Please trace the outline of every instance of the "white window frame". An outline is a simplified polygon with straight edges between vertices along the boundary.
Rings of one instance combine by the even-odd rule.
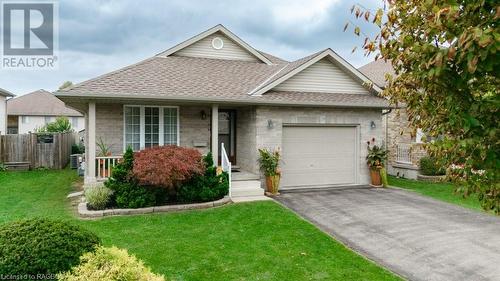
[[[176,145],[180,145],[180,110],[179,106],[166,106],[144,105],[124,105],[123,108],[123,151],[127,150],[126,143],[126,127],[125,108],[130,107],[140,108],[140,150],[145,149],[145,107],[155,108],[159,108],[159,146],[164,146],[164,108],[175,108],[177,113],[177,136]]]

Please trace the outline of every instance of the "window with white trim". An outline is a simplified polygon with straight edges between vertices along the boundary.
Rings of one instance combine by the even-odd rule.
[[[124,106],[124,148],[131,146],[136,151],[144,148],[161,145],[168,145],[170,144],[179,145],[179,137],[178,132],[179,128],[178,107],[139,106]]]
[[[163,108],[163,136],[164,134],[163,140],[165,145],[172,144],[177,144],[178,140],[178,122],[177,118],[178,112],[177,108]]]
[[[125,130],[124,128],[125,136],[125,148],[131,146],[134,151],[139,150],[141,146],[140,143],[140,118],[140,107],[125,107],[124,111],[125,119]]]

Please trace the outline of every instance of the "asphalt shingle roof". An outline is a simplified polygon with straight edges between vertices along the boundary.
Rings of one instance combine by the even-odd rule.
[[[81,96],[79,97],[94,97],[141,98],[186,100],[193,101],[223,101],[245,103],[261,103],[330,106],[371,107],[388,107],[387,101],[372,94],[320,93],[290,92],[269,92],[259,96],[253,96],[249,94],[268,85],[303,65],[323,52],[324,50],[292,62],[288,62],[272,55],[258,51],[274,64],[269,65],[264,63],[243,61],[175,56],[156,56],[138,63],[78,84],[60,91],[55,94],[62,97]]]
[[[386,72],[392,75],[396,74],[390,62],[388,60],[387,62],[382,59],[380,59],[369,63],[359,68],[358,70],[368,77],[371,80],[380,87],[385,87],[387,83],[385,79]]]
[[[44,116],[82,116],[82,114],[73,109],[66,107],[65,103],[49,92],[44,90],[37,90],[37,91],[14,98],[7,101],[7,114],[10,115]]]

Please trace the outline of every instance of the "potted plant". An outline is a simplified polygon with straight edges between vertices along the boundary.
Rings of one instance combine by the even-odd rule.
[[[366,158],[370,170],[371,184],[372,187],[382,187],[381,171],[384,167],[384,164],[383,164],[387,154],[386,150],[380,146],[375,144],[375,138],[372,138],[372,140],[367,142],[367,148],[368,152]]]
[[[266,190],[268,194],[274,195],[278,194],[279,185],[281,174],[279,167],[279,163],[281,158],[281,153],[279,149],[272,151],[268,149],[258,149],[260,157],[259,158],[260,167],[264,174],[266,178]]]

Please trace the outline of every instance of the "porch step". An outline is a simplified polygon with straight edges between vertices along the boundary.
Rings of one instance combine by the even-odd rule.
[[[258,195],[260,196],[255,196],[237,197],[232,197],[231,200],[235,203],[247,202],[260,201],[273,200],[272,198],[262,195]]]
[[[231,177],[233,182],[238,181],[244,181],[255,180],[259,180],[260,178],[260,176],[255,174],[244,171],[239,171],[241,172],[233,172],[231,173]]]
[[[263,196],[264,192],[264,191],[260,186],[260,181],[256,180],[246,180],[244,181],[232,181],[232,197],[240,197],[259,196]]]

